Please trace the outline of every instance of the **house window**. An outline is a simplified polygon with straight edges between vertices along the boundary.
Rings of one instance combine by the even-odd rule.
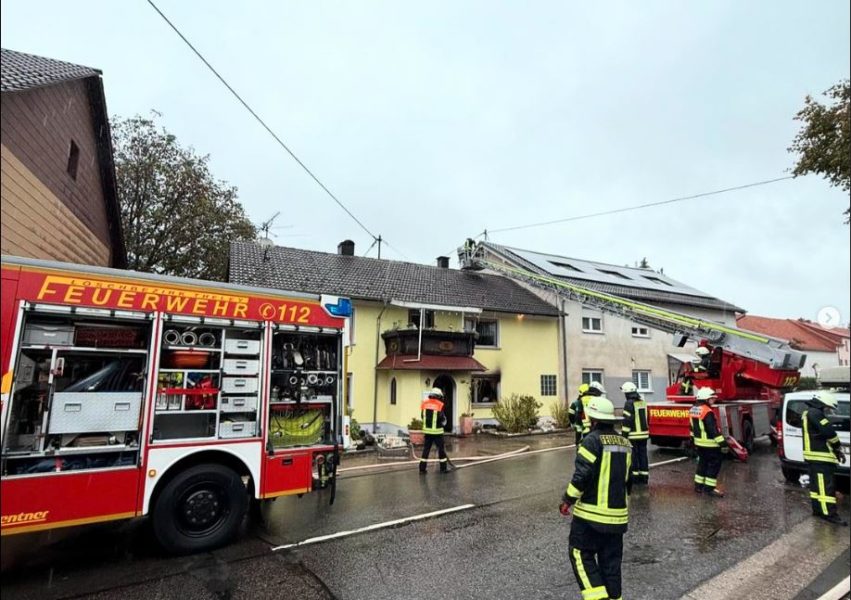
[[[639,392],[652,392],[651,379],[651,371],[647,370],[638,370],[632,372],[632,380]]]
[[[611,270],[597,269],[599,272],[618,278],[627,280],[631,279],[629,277],[619,272]]]
[[[583,272],[582,270],[568,263],[559,262],[555,261],[549,261],[552,265],[571,271],[579,272]]]
[[[472,391],[472,404],[491,404],[497,402],[499,398],[500,375],[493,375],[491,376],[476,376],[471,379]]]
[[[67,172],[76,182],[79,159],[79,149],[76,143],[72,140],[70,143],[68,158],[66,169]]]
[[[557,375],[541,375],[540,378],[541,396],[557,396]]]
[[[590,333],[602,333],[603,330],[602,325],[602,317],[582,316],[582,328],[583,332]]]
[[[499,338],[498,337],[498,320],[477,319],[465,319],[465,330],[470,331],[476,331],[478,335],[476,342],[476,347],[498,347]]]
[[[397,382],[395,377],[391,379],[390,386],[390,405],[397,405]]]
[[[603,370],[587,369],[582,370],[582,384],[589,384],[595,381],[603,385],[604,374]]]
[[[408,323],[415,325],[418,329],[421,328],[420,317],[421,314],[419,309],[411,309],[408,313]],[[424,320],[424,324],[422,324],[422,328],[434,328],[434,310],[423,310]]]
[[[642,326],[632,326],[631,330],[632,332],[632,337],[650,338],[649,328]]]
[[[646,275],[641,276],[654,283],[655,283],[671,287],[673,285],[657,277],[648,276]]]

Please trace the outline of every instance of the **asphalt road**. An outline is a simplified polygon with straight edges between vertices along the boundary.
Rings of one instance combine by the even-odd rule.
[[[434,472],[421,477],[412,466],[379,472],[367,470],[347,472],[340,482],[335,506],[329,508],[325,492],[299,498],[281,498],[264,511],[264,521],[250,524],[240,541],[226,548],[193,557],[161,558],[137,524],[103,526],[74,531],[3,539],[3,599],[28,598],[241,598],[356,599],[563,598],[580,597],[565,554],[570,521],[557,514],[557,503],[573,469],[574,449],[559,449],[467,466],[444,476]],[[811,519],[807,490],[784,483],[771,448],[761,445],[747,464],[726,462],[720,478],[729,495],[721,501],[695,495],[692,489],[693,463],[689,459],[651,467],[651,487],[634,491],[631,503],[630,531],[625,538],[624,587],[627,598],[744,597],[792,598],[849,548],[848,530]],[[375,526],[380,528],[304,545],[304,540]],[[680,453],[652,450],[651,464],[678,458]],[[412,522],[408,518],[451,509],[456,511]],[[847,519],[850,504],[846,498],[840,506]]]

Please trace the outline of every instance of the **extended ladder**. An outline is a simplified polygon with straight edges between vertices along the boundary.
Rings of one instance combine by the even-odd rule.
[[[785,341],[736,328],[597,291],[552,276],[540,274],[506,264],[489,260],[484,257],[485,246],[478,244],[474,246],[466,245],[459,249],[459,260],[463,269],[474,270],[487,269],[525,283],[538,289],[551,292],[562,298],[578,302],[585,306],[669,333],[697,341],[704,339],[735,354],[748,357],[766,364],[775,369],[799,369],[803,366],[805,355],[791,348]]]

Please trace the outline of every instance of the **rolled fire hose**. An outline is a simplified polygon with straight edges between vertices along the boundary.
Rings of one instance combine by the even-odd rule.
[[[198,342],[201,346],[205,346],[210,347],[215,346],[216,342],[216,336],[212,333],[206,332],[201,334],[198,338]]]
[[[297,377],[293,375],[293,376],[290,377],[288,381],[290,385],[297,385],[298,383],[298,377]]]
[[[317,384],[319,380],[319,376],[318,375],[314,373],[310,373],[307,377],[307,383],[310,385],[315,385]]]
[[[198,336],[192,331],[187,331],[182,334],[181,339],[182,344],[188,346],[193,346],[197,344],[198,340]]]
[[[334,383],[335,379],[336,378],[332,375],[328,375],[327,377],[326,375],[325,381],[324,381],[326,385],[330,385]]]
[[[181,337],[179,331],[172,329],[164,331],[163,338],[167,345],[176,345],[180,343]]]

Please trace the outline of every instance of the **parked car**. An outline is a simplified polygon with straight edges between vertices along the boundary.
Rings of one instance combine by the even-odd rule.
[[[784,398],[778,448],[782,472],[788,482],[797,482],[801,474],[808,470],[803,458],[803,435],[801,415],[807,407],[806,402],[812,399],[814,392],[810,390],[787,393]],[[819,379],[821,387],[832,390],[838,401],[838,408],[828,418],[837,432],[844,452],[848,459],[844,465],[838,465],[836,473],[838,477],[849,478],[849,465],[851,465],[851,457],[849,447],[851,443],[851,401],[849,401],[849,379],[851,379],[851,368],[846,366],[823,369]]]

